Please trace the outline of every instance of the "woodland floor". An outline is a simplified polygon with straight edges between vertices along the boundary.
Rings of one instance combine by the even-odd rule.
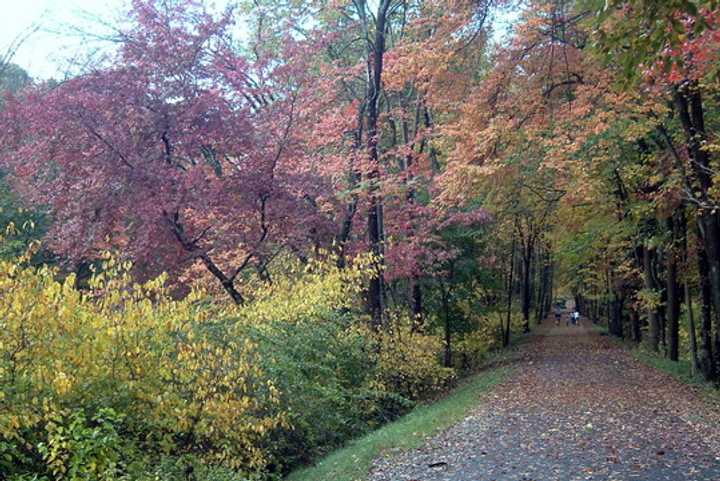
[[[546,321],[522,350],[516,374],[479,401],[479,407],[460,423],[429,440],[419,449],[402,453],[389,453],[374,463],[369,481],[457,481],[636,480],[650,481],[673,480],[720,480],[720,410],[708,404],[696,390],[636,360],[618,343],[587,327],[558,326]]]

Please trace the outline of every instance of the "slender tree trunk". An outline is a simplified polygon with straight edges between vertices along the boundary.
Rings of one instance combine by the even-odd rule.
[[[413,323],[413,331],[416,332],[422,330],[424,322],[423,311],[423,307],[422,286],[418,277],[414,277],[412,281],[413,282],[412,289],[412,301]]]
[[[554,296],[554,265],[551,257],[550,252],[547,253],[548,273],[548,281],[547,294],[545,299],[545,303],[544,318],[551,314]]]
[[[710,197],[709,193],[713,187],[713,179],[711,175],[710,152],[702,147],[707,140],[707,135],[704,122],[703,102],[699,85],[694,81],[686,81],[677,87],[674,97],[677,112],[685,134],[687,147],[693,162],[691,164],[699,185],[699,200],[704,203],[709,204]],[[713,367],[707,366],[708,372],[712,372],[714,378],[717,374],[718,361],[715,357],[720,355],[720,230],[719,213],[701,206],[697,217],[698,226],[703,244],[705,266],[701,266],[710,286],[709,294],[712,304],[712,319],[715,325],[714,346],[708,351]],[[711,328],[705,332],[712,332]]]
[[[593,296],[594,298],[592,302],[593,310],[592,316],[593,320],[593,323],[597,323],[599,319],[600,315],[599,308],[600,308],[599,297],[599,293],[597,289],[597,287],[594,288]]]
[[[683,277],[683,294],[687,313],[691,359],[691,369],[693,377],[700,369],[696,325],[692,302],[692,296],[689,282],[690,254],[688,238],[688,227],[684,204],[680,210],[677,215],[677,221],[675,226],[677,230],[677,243],[681,251]]]
[[[517,249],[519,251],[516,253],[518,258],[516,259],[515,266],[515,273],[516,281],[513,287],[513,294],[520,299],[522,303],[523,287],[523,267],[524,263],[523,258],[524,254],[524,250],[522,241]]]
[[[660,304],[657,310],[658,316],[660,343],[660,349],[664,356],[668,358],[667,331],[667,291],[665,287],[665,283],[663,277],[656,275],[655,284],[660,294]],[[657,266],[661,264],[662,260],[656,257],[655,261]]]
[[[452,339],[451,332],[451,317],[449,301],[449,292],[443,287],[442,299],[444,314],[444,339],[445,343],[444,364],[445,367],[452,367],[452,347],[451,343]]]
[[[616,337],[623,338],[624,336],[623,330],[622,315],[624,304],[624,296],[615,292],[613,295],[614,298],[612,304],[612,328],[610,332]]]
[[[376,271],[370,280],[368,292],[368,305],[372,318],[373,325],[378,328],[384,325],[384,283],[383,266],[384,248],[383,241],[384,231],[382,205],[379,192],[380,173],[378,143],[378,135],[379,103],[382,86],[383,65],[385,50],[387,12],[390,6],[390,0],[381,0],[378,5],[377,13],[375,17],[375,31],[374,40],[369,46],[368,61],[367,141],[367,150],[371,168],[368,177],[370,184],[370,189],[368,219],[368,239],[373,253],[376,257]],[[365,5],[362,1],[362,15],[365,16]]]
[[[530,268],[529,279],[529,292],[530,296],[529,303],[529,309],[531,312],[536,304],[536,299],[537,291],[536,293],[537,275],[537,258],[536,251],[535,249],[531,255],[529,267]]]
[[[352,232],[354,221],[358,208],[358,194],[354,193],[345,208],[345,213],[341,228],[336,238],[338,256],[336,265],[340,268],[345,268],[347,263],[346,254],[346,248]],[[362,141],[363,137],[365,112],[365,108],[361,107],[357,117],[357,125],[353,137],[353,149],[357,151],[362,147],[363,143]],[[349,173],[348,190],[353,191],[356,189],[361,180],[362,175],[357,165],[355,157],[351,155],[350,158]]]
[[[524,247],[525,252],[523,254],[523,275],[522,298],[523,299],[522,308],[524,324],[524,333],[530,333],[530,318],[531,296],[532,289],[531,288],[531,265],[533,249],[532,243],[528,245]]]
[[[539,315],[538,324],[540,324],[550,313],[552,301],[552,294],[553,290],[552,283],[552,267],[549,250],[547,247],[543,249],[543,253],[541,257],[541,272],[542,274],[540,282],[542,294],[538,301],[539,309]]]
[[[509,270],[509,277],[507,287],[507,306],[505,326],[503,330],[503,347],[507,347],[510,342],[512,306],[514,281],[515,261],[516,240],[514,236],[513,236],[511,248]]]
[[[684,294],[689,326],[689,338],[691,354],[691,364],[692,374],[695,375],[700,368],[696,334],[696,329],[693,310],[691,292],[687,278],[684,283]]]
[[[535,271],[537,279],[536,284],[537,289],[535,299],[535,318],[536,324],[540,324],[542,321],[544,307],[545,285],[546,282],[545,277],[545,270],[543,265],[544,263],[542,259],[543,255],[541,248],[536,256],[536,264]]]
[[[409,125],[406,119],[402,121],[402,131],[404,144],[409,147],[406,155],[403,169],[406,175],[405,182],[407,186],[406,201],[413,206],[416,202],[416,192],[412,184],[413,175],[411,171],[414,162],[415,146],[415,142],[422,120],[422,112],[424,108],[424,102],[421,94],[417,94],[415,112],[415,120],[411,137]],[[413,331],[420,330],[424,324],[423,309],[423,293],[421,285],[421,278],[417,275],[413,275],[411,283],[412,311],[413,315]],[[419,153],[422,154],[427,146],[427,141],[424,137],[420,144]]]
[[[664,258],[668,255],[661,249],[656,249],[652,262],[652,273],[654,284],[658,293],[660,294],[660,303],[657,309],[657,314],[659,330],[660,350],[666,357],[668,352],[666,338],[667,314],[667,290],[665,289],[664,264]]]
[[[717,374],[717,370],[713,352],[712,329],[712,296],[706,252],[702,246],[698,246],[697,251],[701,301],[701,314],[699,363],[705,379],[709,381],[715,381]],[[702,240],[698,237],[699,242]]]
[[[650,328],[648,343],[651,349],[656,352],[659,352],[660,334],[660,328],[656,307],[648,307],[647,312],[648,321]],[[644,246],[643,251],[643,275],[646,289],[653,292],[657,290],[654,280],[652,271],[653,257],[654,249],[648,246]]]
[[[708,213],[704,215],[705,219],[705,232],[706,236],[705,243],[707,256],[711,290],[712,306],[714,325],[712,329],[713,335],[713,353],[716,376],[720,367],[720,232],[718,229],[717,220],[715,215]]]
[[[679,243],[679,222],[671,217],[667,219],[668,230],[671,234],[671,244],[666,255],[666,287],[667,307],[666,312],[667,318],[668,344],[668,357],[674,361],[679,361],[679,331],[680,301],[681,297],[680,288],[677,278],[678,270],[677,263]]]
[[[384,323],[384,287],[382,238],[380,222],[381,217],[380,212],[381,207],[376,198],[371,204],[368,222],[368,227],[369,239],[372,247],[372,251],[375,257],[376,269],[370,280],[368,295],[368,305],[372,318],[372,323],[376,328],[380,328]]]
[[[641,329],[640,314],[637,309],[632,309],[630,315],[631,326],[632,334],[632,338],[634,342],[639,344],[642,340],[641,335]]]

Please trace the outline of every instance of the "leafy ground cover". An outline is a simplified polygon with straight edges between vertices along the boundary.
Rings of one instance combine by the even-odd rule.
[[[478,403],[478,399],[498,384],[508,378],[513,369],[505,363],[500,363],[472,377],[446,397],[434,403],[419,406],[410,413],[396,421],[352,442],[342,449],[331,454],[313,466],[299,470],[288,477],[288,481],[326,481],[345,480],[359,481],[367,479],[368,472],[373,460],[382,453],[393,450],[413,449],[422,444],[427,437],[458,422]]]
[[[441,366],[442,341],[437,337],[411,331],[399,323],[391,335],[372,332],[358,321],[356,293],[361,290],[361,269],[348,266],[340,270],[333,262],[307,264],[301,275],[275,273],[275,283],[258,289],[254,301],[241,307],[213,303],[199,290],[179,300],[170,295],[161,278],[139,285],[131,275],[132,266],[108,256],[100,272],[91,278],[87,289],[77,290],[73,274],[60,281],[57,268],[27,266],[29,256],[17,261],[0,261],[0,478],[12,481],[109,481],[130,480],[179,481],[192,471],[195,481],[275,479],[282,473],[406,413],[418,401],[443,393],[456,382],[456,369]]]
[[[705,380],[701,372],[697,371],[693,372],[691,361],[683,357],[677,361],[671,360],[659,353],[655,353],[642,346],[629,341],[624,341],[615,337],[609,337],[612,341],[622,344],[625,348],[630,349],[633,357],[637,360],[653,368],[666,372],[682,383],[692,387],[700,389],[700,391],[709,401],[713,402],[720,403],[720,395],[713,384]],[[606,325],[600,324],[593,324],[591,328],[601,335],[607,336],[609,333]]]
[[[640,362],[622,346],[586,327],[544,326],[522,351],[522,360],[513,377],[496,388],[490,397],[461,422],[414,450],[378,459],[372,469],[371,481],[508,480],[599,480],[622,479],[664,480],[714,480],[720,478],[720,436],[717,429],[720,412],[704,400],[702,395],[668,374]]]

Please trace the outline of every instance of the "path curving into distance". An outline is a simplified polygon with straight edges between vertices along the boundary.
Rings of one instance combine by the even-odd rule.
[[[720,481],[720,410],[706,402],[695,390],[636,360],[616,342],[586,327],[555,326],[547,320],[522,350],[514,376],[479,401],[479,407],[462,422],[431,439],[419,449],[403,453],[391,453],[375,462],[369,481],[551,481],[599,480],[686,481]]]

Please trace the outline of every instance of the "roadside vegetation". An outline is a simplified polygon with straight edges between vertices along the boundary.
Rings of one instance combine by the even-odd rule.
[[[95,21],[85,16],[72,31],[79,41],[59,79],[37,79],[19,67],[25,33],[0,51],[0,478],[16,481],[274,481],[347,445],[349,449],[317,465],[329,476],[356,476],[382,451],[411,444],[460,418],[481,393],[510,372],[503,369],[477,374],[487,360],[550,315],[557,300],[571,298],[583,317],[604,321],[609,333],[668,360],[657,364],[681,374],[688,361],[707,383],[720,386],[720,7],[718,0],[243,0],[118,0],[118,15]]]

